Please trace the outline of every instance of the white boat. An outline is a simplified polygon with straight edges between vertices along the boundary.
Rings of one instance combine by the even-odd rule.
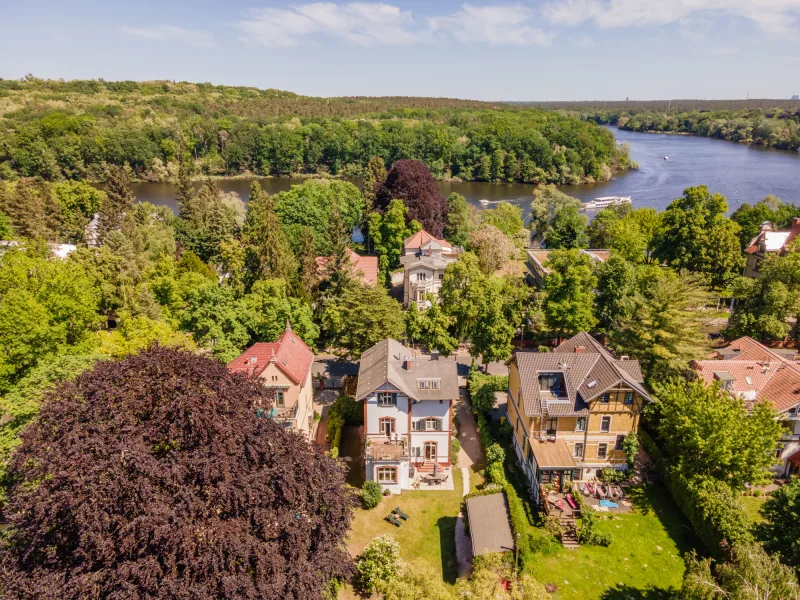
[[[486,206],[487,205],[498,203],[500,201],[493,201],[486,199],[480,199],[478,202],[482,205]]]
[[[665,161],[668,160],[668,156],[664,156],[664,159]]]
[[[614,196],[608,196],[606,197],[599,197],[585,204],[584,208],[588,210],[596,209],[600,209],[615,205],[630,204],[632,201],[630,196],[626,197]]]

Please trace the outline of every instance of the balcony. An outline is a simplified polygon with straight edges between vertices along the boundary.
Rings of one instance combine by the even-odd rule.
[[[293,422],[297,416],[299,404],[296,404],[291,407],[273,407],[269,409],[257,409],[257,417],[261,418],[265,417],[273,419],[277,422],[291,429],[297,425]]]
[[[409,450],[407,441],[404,436],[402,439],[391,440],[387,438],[377,438],[368,439],[365,451],[365,456],[374,461],[393,460],[400,460],[409,457]]]

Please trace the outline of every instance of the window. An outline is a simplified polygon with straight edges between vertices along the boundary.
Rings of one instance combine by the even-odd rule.
[[[441,280],[445,279],[444,278],[444,273],[439,273],[438,275],[438,279]]]
[[[382,483],[397,483],[397,469],[394,467],[378,467],[377,471],[378,481]]]
[[[434,431],[438,430],[437,424],[438,420],[439,419],[433,418],[429,418],[425,419],[425,430],[428,431]]]
[[[395,432],[395,419],[388,417],[384,417],[379,419],[379,432],[389,437]]]
[[[622,435],[617,435],[616,438],[614,450],[620,451],[623,450],[624,437],[626,436]]]
[[[284,392],[283,390],[280,390],[276,391],[276,407],[282,408],[285,406],[284,397]]]
[[[437,380],[433,380],[432,382],[431,380],[431,389],[436,390],[440,389],[439,388],[439,383],[441,383]]]
[[[600,459],[605,459],[607,456],[607,448],[608,444],[606,443],[601,443],[598,445],[597,454],[597,458]]]
[[[378,394],[377,398],[379,406],[391,406],[396,405],[396,394],[388,392],[383,392]]]
[[[423,271],[423,273],[417,273],[416,276],[417,281],[425,281],[426,279],[426,275]]]
[[[431,460],[435,461],[437,458],[437,442],[426,442],[424,446],[425,450],[425,460]]]
[[[576,429],[574,430],[581,432],[586,431],[586,417],[578,417],[576,421]]]
[[[608,393],[603,393],[600,397],[600,403],[603,404],[608,404],[610,399],[610,394]]]
[[[426,380],[418,380],[418,388],[421,390],[428,389],[430,383]]]
[[[630,392],[625,392],[623,403],[626,405],[631,405],[633,404],[634,396],[633,392],[629,391]]]
[[[429,389],[434,390],[438,390],[440,386],[440,380],[419,379],[417,380],[418,384],[418,388],[421,390],[425,390]]]
[[[573,447],[573,457],[578,458],[583,458],[584,452],[584,444],[582,443],[575,443]]]
[[[546,428],[546,433],[548,436],[552,435],[556,435],[558,419],[556,416],[547,420]]]
[[[788,410],[788,416],[791,417],[795,417],[797,413],[797,407],[793,407]]]
[[[776,449],[775,453],[775,457],[776,459],[780,459],[784,449],[784,445],[783,444],[779,444]]]
[[[601,419],[601,432],[610,432],[611,417],[609,416],[603,416]]]
[[[275,375],[272,376],[272,381],[277,381],[278,379],[279,378]]]

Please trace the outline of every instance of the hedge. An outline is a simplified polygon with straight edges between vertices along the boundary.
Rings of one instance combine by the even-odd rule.
[[[345,395],[340,395],[334,402],[328,411],[327,436],[331,444],[329,455],[335,458],[339,456],[342,431],[345,425],[360,425],[364,423],[363,410],[364,401],[357,401],[353,398]]]
[[[748,519],[744,508],[739,498],[731,488],[722,481],[698,476],[688,479],[672,466],[654,439],[644,429],[639,428],[639,437],[643,448],[653,462],[664,483],[678,507],[693,526],[699,538],[715,558],[727,558],[727,547],[745,542],[753,541]]]

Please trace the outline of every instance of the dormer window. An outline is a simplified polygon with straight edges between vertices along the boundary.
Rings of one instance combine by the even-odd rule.
[[[565,389],[563,377],[561,373],[540,373],[538,377],[540,385],[540,391],[548,393],[556,398],[565,394]]]
[[[425,281],[426,279],[426,273],[422,272],[421,273],[417,273],[416,276],[417,281]]]
[[[423,390],[431,389],[432,390],[436,390],[440,389],[440,379],[418,379],[418,389]]]

